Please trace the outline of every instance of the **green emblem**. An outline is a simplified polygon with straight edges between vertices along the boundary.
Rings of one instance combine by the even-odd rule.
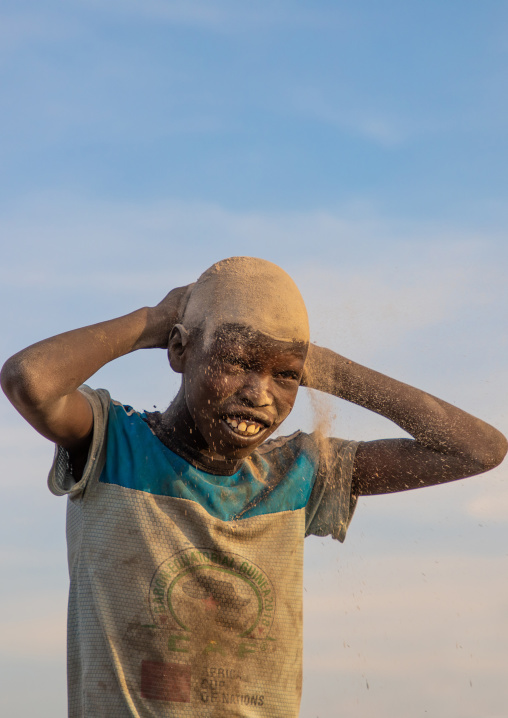
[[[180,552],[162,563],[153,577],[150,587],[150,606],[155,626],[179,629],[189,634],[202,631],[204,625],[240,638],[252,638],[267,640],[273,621],[275,605],[275,598],[273,588],[267,576],[259,567],[236,554],[214,551],[206,549],[191,548]],[[184,651],[186,644],[181,644]]]

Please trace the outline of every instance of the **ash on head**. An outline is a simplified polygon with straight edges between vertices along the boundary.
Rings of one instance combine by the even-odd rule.
[[[215,263],[201,275],[192,289],[181,321],[187,332],[197,328],[202,331],[205,346],[209,346],[217,330],[223,325],[234,325],[246,327],[278,341],[309,343],[309,323],[304,301],[295,283],[287,273],[276,265],[266,260],[249,257],[232,257]]]

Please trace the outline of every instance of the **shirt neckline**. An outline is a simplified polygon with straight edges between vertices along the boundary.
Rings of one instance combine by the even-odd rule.
[[[214,465],[205,464],[202,460],[200,452],[177,441],[173,434],[163,430],[161,418],[161,412],[148,412],[144,411],[140,416],[148,426],[156,438],[167,448],[188,462],[195,468],[208,474],[222,476],[232,476],[238,472],[242,466],[245,460],[243,459],[236,461],[221,459],[211,459]]]

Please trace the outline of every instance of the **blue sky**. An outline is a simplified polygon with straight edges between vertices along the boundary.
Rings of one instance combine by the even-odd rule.
[[[4,0],[0,8],[0,295],[3,305],[2,358],[45,336],[155,303],[172,287],[191,281],[216,259],[238,254],[261,256],[280,264],[293,275],[308,303],[314,340],[354,359],[430,391],[486,419],[508,434],[506,348],[507,307],[508,9],[503,1],[297,1],[47,0]],[[504,465],[489,474],[450,486],[361,501],[344,547],[329,541],[307,541],[305,678],[302,718],[336,716],[339,709],[350,718],[498,718],[506,713],[507,559],[508,473]],[[65,716],[65,600],[64,502],[50,496],[44,484],[53,451],[0,398],[1,454],[0,561],[2,565],[0,663],[7,687],[0,697],[1,714],[58,718]],[[89,382],[140,408],[167,405],[177,386],[160,351],[131,355],[106,368]],[[396,426],[356,407],[303,394],[286,428],[310,429],[321,421],[335,434],[361,439],[401,435]]]

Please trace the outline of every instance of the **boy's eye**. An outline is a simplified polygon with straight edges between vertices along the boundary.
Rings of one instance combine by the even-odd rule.
[[[224,363],[238,370],[246,371],[249,369],[249,365],[242,358],[233,355],[229,355],[223,358]]]
[[[296,371],[292,370],[286,370],[279,372],[276,374],[276,378],[277,378],[285,380],[293,380],[298,381],[299,379],[299,375]]]

